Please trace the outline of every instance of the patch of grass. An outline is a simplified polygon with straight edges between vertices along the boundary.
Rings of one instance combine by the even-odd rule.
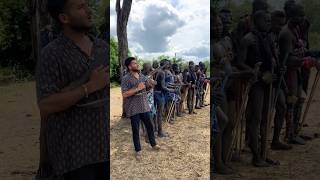
[[[15,81],[16,78],[14,74],[12,69],[10,68],[0,68],[0,82],[1,84],[6,83],[12,82]]]
[[[113,88],[120,87],[120,84],[117,82],[111,82],[110,84],[110,88]]]
[[[8,67],[0,67],[0,84],[5,84],[17,82],[24,82],[34,80],[34,76],[29,72],[25,70],[21,70],[16,68]]]

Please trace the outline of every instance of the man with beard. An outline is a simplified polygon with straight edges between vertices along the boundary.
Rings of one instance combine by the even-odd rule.
[[[287,125],[287,133],[286,133],[289,143],[296,144],[304,145],[305,141],[297,135],[297,131],[299,127],[299,123],[300,119],[303,102],[302,92],[302,69],[309,69],[312,67],[317,66],[318,68],[319,65],[314,58],[306,57],[306,45],[304,42],[303,37],[300,31],[301,26],[304,21],[305,12],[302,6],[298,4],[292,4],[287,10],[288,17],[289,17],[287,25],[281,30],[279,37],[280,63],[286,61],[287,69],[286,77],[285,78],[288,89],[287,104],[287,122],[289,122]]]
[[[107,44],[103,41],[87,35],[93,24],[92,15],[86,0],[48,0],[48,10],[53,19],[57,21],[62,29],[62,33],[52,42],[43,49],[37,66],[36,81],[37,97],[42,121],[41,126],[41,136],[45,137],[46,141],[45,145],[47,150],[48,160],[52,168],[52,175],[56,177],[68,180],[79,179],[90,180],[107,179],[109,166],[108,159],[108,144],[109,144],[107,116],[108,109],[107,102],[94,107],[86,108],[85,104],[101,100],[106,99],[108,95],[107,92],[109,76],[108,59],[109,54]],[[81,82],[71,86],[74,82],[80,80]]]
[[[273,77],[272,73],[274,64],[274,51],[273,47],[272,42],[268,34],[271,24],[271,19],[270,14],[264,11],[257,11],[253,17],[253,30],[249,33],[243,38],[240,52],[239,61],[244,62],[248,67],[253,68],[256,63],[262,62],[260,69],[260,76],[258,81],[252,85],[249,95],[248,106],[247,122],[247,126],[249,146],[253,154],[252,162],[254,166],[259,167],[265,167],[270,165],[262,158],[262,151],[261,151],[263,143],[258,141],[260,135],[262,140],[266,133],[262,131],[267,125],[268,112],[269,104],[269,97],[270,85],[273,81]]]
[[[164,69],[168,67],[169,65],[168,61],[164,60],[161,60],[160,63],[160,67],[161,68],[157,69],[156,77],[155,78],[156,84],[154,88],[154,99],[155,105],[157,108],[157,121],[158,133],[158,137],[162,138],[167,136],[165,132],[164,134],[162,127],[162,124],[164,120],[165,100],[165,93],[168,92],[174,92],[174,89],[172,89],[168,88],[166,83],[165,82],[165,74]]]
[[[122,95],[124,99],[124,108],[126,115],[130,118],[131,122],[132,130],[132,134],[136,155],[136,159],[139,160],[141,159],[141,148],[139,135],[139,131],[140,119],[144,123],[148,136],[150,144],[154,150],[159,150],[160,146],[157,145],[155,140],[154,133],[152,125],[150,118],[150,107],[147,100],[146,88],[150,87],[152,82],[145,76],[139,72],[139,66],[136,59],[132,57],[130,57],[125,60],[125,64],[129,72],[122,78],[121,85]]]
[[[189,69],[187,77],[187,81],[189,84],[187,99],[187,104],[189,112],[189,114],[196,114],[196,112],[194,112],[194,106],[195,90],[197,78],[196,75],[194,62],[190,61],[189,64]]]
[[[283,124],[285,118],[286,106],[286,85],[284,81],[280,82],[279,81],[279,80],[274,83],[276,89],[275,89],[278,96],[276,104],[276,112],[274,122],[274,131],[273,138],[271,146],[271,149],[276,150],[288,150],[292,148],[290,145],[284,144],[280,142],[280,134]],[[286,23],[286,17],[284,12],[280,11],[274,11],[271,15],[271,31],[270,35],[276,49],[276,55],[277,71],[274,73],[277,73],[279,78],[281,74],[284,74],[284,72],[281,72],[281,68],[284,68],[282,64],[279,63],[279,39],[278,41],[279,34],[282,28]],[[281,84],[279,88],[280,89],[277,89],[279,83],[282,83]]]

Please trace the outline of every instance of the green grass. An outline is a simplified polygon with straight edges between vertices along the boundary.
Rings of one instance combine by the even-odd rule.
[[[7,83],[15,81],[16,78],[12,69],[10,68],[1,68],[0,66],[0,83]]]
[[[120,84],[117,82],[111,82],[110,84],[110,88],[113,88],[120,87]]]
[[[29,72],[25,70],[18,70],[13,68],[7,67],[0,67],[0,84],[5,84],[17,82],[23,82],[30,81],[34,80],[34,76]]]

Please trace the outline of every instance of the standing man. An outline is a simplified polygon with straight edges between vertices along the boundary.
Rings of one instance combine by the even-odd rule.
[[[160,63],[160,68],[157,69],[156,77],[155,78],[156,84],[154,90],[154,99],[155,105],[157,108],[157,117],[158,133],[158,137],[163,138],[161,137],[165,137],[168,135],[163,131],[162,127],[162,124],[164,120],[165,102],[165,96],[166,92],[174,92],[174,89],[172,89],[168,88],[166,83],[165,82],[165,74],[164,69],[169,65],[168,61],[164,60],[161,60]]]
[[[156,143],[153,129],[152,124],[150,118],[150,107],[147,101],[146,87],[148,87],[151,83],[146,76],[139,72],[139,66],[136,59],[132,57],[130,57],[125,60],[125,64],[128,70],[128,72],[123,78],[121,83],[122,95],[124,99],[124,110],[126,114],[131,120],[132,132],[134,146],[136,153],[136,159],[139,160],[141,159],[141,148],[139,135],[139,131],[140,119],[144,123],[149,139],[150,144],[154,150],[158,150],[161,148]]]
[[[94,180],[107,179],[109,175],[108,148],[109,144],[107,114],[108,110],[107,99],[107,93],[109,77],[108,58],[109,54],[107,44],[103,41],[87,35],[93,24],[92,14],[85,0],[48,0],[48,9],[53,19],[56,20],[62,29],[62,33],[42,50],[40,59],[37,66],[36,81],[37,96],[41,117],[46,128],[43,134],[45,136],[48,160],[52,169],[52,176],[70,180],[76,179],[81,180]],[[98,104],[89,108],[87,104],[96,101],[105,100],[104,103]]]
[[[276,56],[277,62],[276,60],[277,66],[276,71],[275,73],[279,76],[278,81],[274,82],[275,87],[275,91],[278,96],[276,104],[276,112],[274,122],[274,131],[273,138],[271,146],[271,149],[276,150],[288,150],[292,148],[292,146],[285,144],[280,141],[280,134],[284,121],[286,113],[287,106],[286,105],[286,85],[284,81],[282,81],[279,89],[276,88],[278,88],[279,80],[281,73],[281,69],[283,65],[279,63],[279,34],[282,28],[286,23],[286,17],[284,12],[278,10],[271,13],[271,30],[270,35],[276,49]]]
[[[202,108],[201,105],[203,90],[203,86],[204,80],[202,76],[203,76],[202,72],[199,65],[196,65],[195,68],[196,75],[197,79],[196,88],[196,96],[195,109],[200,109]]]
[[[262,62],[260,69],[260,75],[257,82],[252,85],[249,96],[248,105],[247,121],[248,129],[249,146],[253,154],[252,162],[254,166],[259,167],[264,167],[269,166],[264,159],[262,159],[261,148],[260,144],[262,145],[261,141],[259,140],[259,136],[263,137],[264,133],[260,131],[260,127],[262,130],[266,125],[267,120],[268,116],[269,100],[269,96],[270,84],[273,82],[272,73],[274,58],[274,54],[272,42],[268,34],[271,26],[271,19],[270,14],[265,11],[260,10],[254,13],[253,20],[253,30],[249,33],[242,39],[239,60],[245,63],[248,67],[253,68],[256,63]]]
[[[304,69],[308,70],[312,67],[317,66],[319,69],[319,64],[314,58],[306,57],[306,44],[304,43],[303,36],[300,32],[301,25],[304,23],[305,12],[303,6],[296,4],[292,4],[287,9],[287,14],[289,18],[287,24],[281,31],[279,37],[280,63],[286,61],[287,68],[286,77],[285,77],[288,89],[287,104],[287,122],[289,122],[287,125],[287,135],[289,143],[294,144],[304,145],[305,141],[299,137],[297,131],[299,127],[299,123],[303,104],[303,98],[302,94],[303,90],[303,83],[302,70]]]
[[[156,120],[156,113],[157,115],[156,108],[154,102],[154,90],[153,90],[155,83],[152,83],[150,87],[148,87],[147,92],[147,100],[150,107],[150,119],[152,123],[154,130],[158,129],[157,128],[155,120]],[[141,71],[143,75],[149,77],[147,78],[153,79],[153,76],[151,75],[152,69],[152,65],[149,63],[145,63],[144,62],[142,71]],[[143,129],[146,140],[146,142],[150,142],[148,140],[147,131],[146,133],[146,129],[143,125]],[[151,81],[154,82],[156,81]]]
[[[189,70],[187,78],[187,82],[189,83],[189,86],[187,100],[187,104],[189,112],[189,114],[196,114],[196,112],[194,112],[194,104],[195,92],[197,77],[196,78],[195,67],[194,62],[190,61],[189,64]]]

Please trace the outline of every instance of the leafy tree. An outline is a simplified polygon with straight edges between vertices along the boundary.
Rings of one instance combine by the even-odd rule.
[[[30,28],[29,30],[30,24],[29,18],[25,10],[25,6],[26,4],[25,0],[18,0],[12,1],[0,0],[0,53],[1,60],[0,62],[0,66],[5,67],[23,66],[32,72],[34,69],[34,63],[31,58],[31,45]]]

